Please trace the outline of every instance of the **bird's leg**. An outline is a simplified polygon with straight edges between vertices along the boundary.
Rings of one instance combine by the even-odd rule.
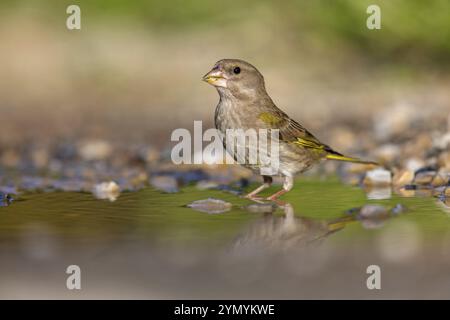
[[[267,198],[267,200],[272,201],[276,201],[279,197],[288,192],[293,188],[294,182],[294,178],[289,176],[285,176],[283,186],[283,188],[279,191],[272,195]]]
[[[245,198],[253,199],[257,198],[255,196],[262,191],[270,187],[272,183],[272,177],[268,176],[263,176],[263,179],[264,183],[260,186],[251,192],[246,195]]]

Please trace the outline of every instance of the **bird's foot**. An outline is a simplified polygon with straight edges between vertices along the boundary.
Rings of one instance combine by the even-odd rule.
[[[266,200],[271,201],[277,201],[279,197],[288,192],[287,190],[283,189],[270,196],[266,198]]]
[[[248,194],[244,196],[243,197],[243,198],[248,199],[254,201],[258,203],[264,203],[262,202],[266,199],[265,198],[256,196],[254,195]]]
[[[257,198],[261,198],[259,197],[258,197],[255,195],[251,193],[249,193],[240,197],[244,198],[251,199]]]

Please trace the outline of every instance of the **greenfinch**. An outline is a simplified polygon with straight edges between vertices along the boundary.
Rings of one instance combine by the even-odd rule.
[[[217,62],[211,70],[203,77],[204,81],[212,85],[217,89],[220,99],[215,111],[215,126],[224,138],[228,130],[266,129],[271,130],[276,129],[278,133],[278,148],[279,166],[277,172],[273,174],[261,174],[259,163],[241,163],[245,166],[262,175],[264,183],[256,189],[245,196],[251,199],[258,199],[257,194],[270,186],[273,180],[271,176],[278,175],[283,176],[283,185],[281,190],[265,199],[274,201],[294,187],[294,177],[298,174],[304,172],[323,159],[335,160],[367,164],[376,164],[376,163],[345,156],[320,141],[299,123],[292,119],[284,112],[276,106],[266,91],[264,79],[261,73],[250,63],[237,59],[224,59]],[[229,151],[226,139],[223,139],[224,146]],[[235,158],[235,153],[231,152]]]

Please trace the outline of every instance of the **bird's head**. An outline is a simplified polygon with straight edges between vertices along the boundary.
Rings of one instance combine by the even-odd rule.
[[[216,87],[220,94],[223,93],[230,93],[235,97],[241,97],[263,93],[265,93],[265,88],[264,79],[260,72],[251,64],[239,59],[224,59],[217,62],[214,66],[202,79],[204,81]]]

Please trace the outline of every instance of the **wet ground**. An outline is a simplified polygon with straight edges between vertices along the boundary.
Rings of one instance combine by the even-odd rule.
[[[278,205],[255,203],[241,198],[229,190],[201,190],[195,185],[184,186],[179,193],[165,193],[148,186],[136,192],[124,192],[114,201],[96,199],[91,193],[73,192],[25,192],[13,200],[4,198],[0,210],[0,298],[276,298],[293,299],[304,298],[450,298],[450,278],[447,271],[450,266],[450,209],[438,197],[424,196],[405,197],[385,191],[365,193],[361,188],[344,185],[336,178],[323,179],[308,177],[298,180],[295,189],[284,197]],[[82,290],[69,291],[66,287],[66,267],[74,264],[80,266],[82,274]],[[377,264],[381,269],[381,290],[368,290],[366,268]]]

